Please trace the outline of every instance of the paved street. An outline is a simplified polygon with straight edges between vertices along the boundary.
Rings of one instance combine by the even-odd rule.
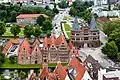
[[[69,9],[65,9],[64,11],[60,11],[59,14],[57,14],[54,18],[52,23],[54,27],[53,31],[56,37],[58,37],[61,32],[61,29],[60,22],[63,20],[64,16],[67,16],[69,11]]]

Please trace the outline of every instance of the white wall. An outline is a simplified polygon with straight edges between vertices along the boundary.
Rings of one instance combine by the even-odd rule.
[[[92,79],[87,71],[88,70],[86,70],[82,79],[83,80],[89,80],[87,79],[91,80],[92,80]]]

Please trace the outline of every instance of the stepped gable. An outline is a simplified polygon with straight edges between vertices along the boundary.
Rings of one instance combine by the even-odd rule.
[[[32,44],[32,46],[35,46],[36,44],[39,45],[40,44],[40,40],[39,39],[35,39]]]
[[[75,80],[81,80],[83,77],[86,70],[85,66],[83,66],[85,65],[81,63],[76,59],[78,58],[73,57],[71,61],[70,62],[69,66],[75,69],[77,73],[76,77],[75,75]]]
[[[6,54],[8,50],[12,45],[13,44],[19,44],[19,40],[17,39],[12,39],[8,41],[4,48],[2,53],[5,54]]]
[[[29,56],[31,53],[30,43],[25,39],[24,39],[19,48],[19,54],[17,55],[24,55],[22,53],[24,52],[22,52],[24,49]]]
[[[58,63],[57,67],[56,65],[55,73],[58,74],[58,80],[60,77],[60,80],[65,80],[65,78],[67,74],[67,73],[64,67],[59,63]]]
[[[61,45],[63,43],[67,45],[67,43],[63,35],[62,34],[61,32],[60,35],[57,39],[57,45]]]
[[[43,46],[46,48],[48,48],[48,38],[46,36],[43,41]]]

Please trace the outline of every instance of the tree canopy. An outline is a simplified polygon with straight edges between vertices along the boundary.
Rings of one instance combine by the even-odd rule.
[[[106,43],[106,45],[102,48],[102,52],[108,56],[108,57],[113,58],[117,57],[118,49],[114,41],[113,41]]]
[[[0,36],[1,36],[6,32],[5,23],[4,22],[0,22]]]
[[[34,35],[35,37],[39,37],[41,35],[42,31],[40,27],[38,26],[37,25],[34,29]]]
[[[74,1],[70,9],[69,14],[72,16],[77,16],[82,18],[88,22],[89,23],[90,23],[91,17],[91,10],[86,8],[88,8],[88,5],[84,2],[77,0],[75,1]]]
[[[66,1],[64,0],[59,3],[58,4],[59,7],[62,8],[67,8],[69,5],[70,4]]]
[[[16,36],[20,33],[21,30],[19,25],[15,24],[12,24],[11,29],[10,30],[13,35]]]
[[[34,33],[34,29],[32,25],[26,25],[24,28],[24,34],[27,38],[31,38],[31,37]]]
[[[49,31],[47,30],[52,30],[52,22],[49,20],[45,20],[43,23],[42,31],[43,30],[45,32]]]
[[[5,55],[0,51],[0,66],[4,63],[5,59]]]
[[[42,26],[44,21],[45,21],[45,17],[43,16],[39,16],[37,19],[37,25],[38,23],[41,27]]]

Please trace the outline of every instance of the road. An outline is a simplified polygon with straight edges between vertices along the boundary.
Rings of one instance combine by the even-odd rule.
[[[67,9],[66,9],[63,11],[59,11],[59,14],[55,15],[55,17],[54,17],[52,22],[53,26],[54,30],[53,28],[53,32],[57,38],[58,36],[59,38],[59,34],[61,33],[61,27],[60,22],[63,20],[64,16],[67,16],[69,11],[68,7]]]

